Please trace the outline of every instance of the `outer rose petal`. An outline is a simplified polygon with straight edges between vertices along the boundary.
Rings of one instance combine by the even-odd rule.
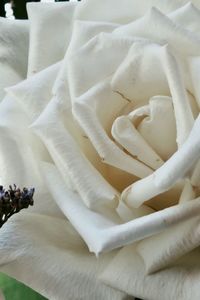
[[[37,190],[37,195],[35,195],[35,205],[29,209],[29,211],[51,215],[58,217],[63,217],[63,215],[55,204],[48,192],[43,189],[43,184],[41,176],[38,169],[38,160],[41,156],[48,161],[49,158],[41,145],[40,141],[33,136],[28,129],[29,120],[19,106],[15,99],[7,95],[0,105],[0,137],[1,139],[0,156],[1,173],[0,174],[0,184],[6,186],[15,183],[20,186],[34,186]]]
[[[177,150],[176,137],[176,128],[174,112],[172,99],[170,97],[160,96],[155,96],[150,99],[148,107],[150,111],[144,119],[139,123],[137,127],[138,131],[149,144],[165,161],[170,158],[171,155]]]
[[[189,1],[187,0],[183,0],[179,1],[175,0],[171,1],[153,0],[145,1],[147,0],[124,0],[123,2],[120,0],[108,0],[110,1],[104,0],[100,1],[96,0],[86,0],[79,6],[76,13],[76,17],[82,20],[105,21],[115,22],[120,23],[127,23],[137,19],[144,15],[147,10],[154,6],[161,10],[164,13],[168,13],[180,7]],[[200,7],[199,1],[197,0],[190,1],[198,7]],[[113,9],[113,7],[117,7],[117,9]]]
[[[187,28],[179,26],[170,19],[170,15],[164,15],[156,6],[151,8],[140,18],[132,22],[119,27],[115,31],[116,34],[125,34],[128,36],[135,36],[144,37],[156,42],[161,43],[163,42],[163,36],[169,44],[175,42],[175,36],[177,36],[177,40],[174,44],[175,48],[182,50],[182,52],[188,51],[190,47],[185,49],[181,49],[181,44],[189,45],[189,41],[193,42],[191,41],[198,37],[190,31],[187,30]],[[160,25],[160,31],[156,30],[156,26]],[[194,49],[190,51],[196,51]],[[198,43],[198,41],[195,42]]]
[[[192,34],[191,31],[178,26],[171,20],[156,9],[152,9],[145,17],[133,23],[121,28],[115,30],[116,37],[109,35],[103,34],[88,41],[87,37],[92,38],[95,31],[82,39],[80,45],[75,39],[74,46],[72,43],[71,51],[74,49],[75,45],[83,46],[75,55],[74,57],[67,56],[65,68],[62,68],[58,78],[61,79],[54,88],[55,96],[47,108],[47,114],[50,118],[46,122],[39,124],[38,130],[47,147],[51,152],[52,157],[55,161],[64,179],[64,183],[59,173],[54,166],[46,164],[43,168],[44,176],[48,187],[60,208],[63,212],[70,220],[73,225],[84,238],[91,250],[98,254],[101,251],[110,250],[143,238],[159,232],[172,226],[178,223],[192,217],[191,224],[195,226],[195,216],[199,214],[199,199],[192,201],[188,201],[193,192],[193,188],[190,184],[185,186],[181,198],[181,205],[172,207],[168,209],[122,224],[114,210],[108,206],[113,205],[112,196],[116,191],[108,184],[104,190],[109,197],[105,200],[112,200],[106,204],[104,201],[99,201],[100,197],[105,198],[97,181],[94,186],[92,176],[90,176],[88,182],[92,185],[84,185],[85,181],[80,176],[82,170],[80,167],[80,174],[76,173],[74,177],[76,177],[76,187],[80,187],[79,192],[85,200],[83,191],[87,194],[88,190],[94,200],[91,207],[98,210],[98,212],[90,211],[83,203],[78,194],[68,189],[69,183],[67,179],[69,170],[71,165],[71,173],[76,165],[76,158],[79,157],[78,164],[82,157],[79,151],[72,153],[76,147],[68,150],[66,140],[74,146],[73,141],[68,134],[67,129],[71,133],[77,131],[73,129],[78,127],[71,124],[72,118],[70,108],[70,100],[65,107],[67,114],[59,114],[58,111],[62,110],[62,106],[68,96],[72,95],[72,101],[73,105],[77,97],[82,97],[99,84],[99,81],[103,82],[108,77],[115,72],[119,65],[122,61],[124,56],[128,51],[130,47],[135,40],[134,37],[120,37],[119,34],[123,33],[123,35],[130,31],[133,36],[136,34],[145,37],[152,38],[161,44],[163,36],[170,41],[168,43],[175,45],[175,54],[180,53],[183,57],[183,62],[181,58],[181,68],[187,71],[187,55],[199,55],[200,45],[197,35]],[[22,218],[19,216],[15,217],[10,224],[6,224],[5,231],[5,236],[12,234],[17,226],[22,234],[22,235],[11,241],[9,239],[7,244],[3,244],[2,259],[3,264],[12,259],[18,258],[18,260],[13,262],[6,266],[2,269],[9,272],[12,267],[17,271],[19,267],[18,262],[21,263],[25,271],[25,275],[31,274],[30,269],[26,269],[26,265],[31,269],[30,260],[30,256],[23,261],[20,256],[26,253],[31,253],[31,263],[37,261],[41,254],[44,265],[42,263],[38,266],[40,269],[40,276],[49,266],[49,262],[53,256],[53,262],[57,259],[54,255],[50,257],[48,252],[46,261],[40,252],[45,250],[47,245],[50,254],[55,254],[59,251],[60,257],[65,260],[66,247],[71,247],[74,241],[80,250],[81,244],[77,243],[76,237],[68,246],[63,233],[64,229],[63,220],[50,217],[41,217],[36,214],[32,217],[30,213],[24,218],[25,214],[22,214]],[[177,262],[182,266],[178,269],[174,268],[169,271],[160,273],[156,276],[144,276],[143,270],[143,266],[138,259],[137,254],[132,258],[131,252],[124,253],[133,259],[135,270],[131,270],[131,279],[133,273],[133,280],[130,282],[137,283],[133,286],[128,285],[130,281],[124,276],[119,284],[122,289],[126,289],[129,293],[146,298],[151,297],[156,300],[162,298],[164,290],[164,297],[173,297],[170,299],[175,299],[180,296],[181,299],[199,299],[199,291],[196,287],[196,281],[193,284],[192,298],[190,292],[184,290],[184,293],[180,295],[179,289],[174,290],[173,287],[183,282],[183,275],[188,274],[184,267],[184,261]],[[27,181],[32,180],[38,184],[39,188],[42,187],[38,194],[39,199],[35,200],[43,199],[48,205],[48,194],[44,192],[42,180],[37,178],[38,171],[37,164],[34,164],[33,155],[29,150],[25,142],[22,142],[22,149],[20,149],[20,145],[17,137],[25,141],[34,140],[29,136],[30,132],[22,128],[28,126],[29,122],[25,117],[21,123],[16,127],[23,130],[15,138],[14,135],[15,132],[12,120],[7,121],[4,116],[2,119],[2,126],[8,126],[8,128],[1,128],[1,133],[4,143],[2,147],[2,156],[11,160],[14,164],[15,169],[9,175],[6,168],[3,174],[5,181],[20,175],[18,179],[19,181],[27,179]],[[176,163],[170,161],[154,174],[156,178],[155,183],[153,176],[150,179],[151,186],[145,190],[140,188],[141,181],[139,181],[139,189],[143,199],[143,192],[147,192],[147,198],[152,196],[152,185],[154,189],[153,195],[171,187],[174,180],[176,180],[189,169],[190,165],[197,160],[199,150],[197,140],[195,140],[195,135],[198,139],[198,128],[193,128],[192,135],[192,143],[191,147],[186,144],[180,150],[178,156],[175,155]],[[161,1],[137,2],[137,0],[131,2],[126,0],[129,5],[120,11],[120,15],[124,20],[120,20],[118,13],[116,14],[114,9],[107,16],[104,12],[105,18],[110,18],[116,22],[126,22],[124,16],[128,17],[130,22],[134,20],[131,18],[133,13],[130,8],[132,4],[139,4],[136,13],[137,17],[143,15],[144,9],[153,3],[160,7],[162,11],[169,12],[173,9],[178,7],[186,1]],[[183,120],[185,125],[184,135],[181,140],[181,146],[189,132],[193,122],[192,114],[188,102],[187,97],[182,88],[185,85],[179,82],[179,91],[174,93],[175,101],[175,106],[183,96],[184,102],[184,108],[186,108],[179,119],[179,125]],[[96,0],[92,2],[89,0],[82,3],[76,15],[83,19],[92,13],[91,17],[96,18],[101,18],[102,14],[102,8],[108,7],[112,4],[112,0],[96,3]],[[176,246],[173,242],[174,232],[170,229],[165,231],[164,235],[168,237],[174,249],[167,258],[165,251],[156,252],[159,258],[164,258],[164,265],[168,264],[173,259],[184,253],[183,252],[175,251]],[[163,266],[158,259],[152,256],[152,261],[146,259],[146,266],[149,271],[158,269]],[[6,101],[11,104],[7,106],[5,100],[1,109],[4,105],[10,114],[14,116],[14,120],[18,122],[20,116],[22,116],[21,112],[13,113],[12,109],[15,105],[13,99]],[[51,93],[48,88],[46,89],[48,96],[45,96],[45,88],[41,89],[38,94],[44,96],[45,103],[38,108],[35,102],[32,107],[34,107],[38,113],[45,107]],[[34,233],[31,237],[38,244],[36,250],[32,244],[32,240],[27,240],[27,244],[25,243],[24,248],[20,248],[21,252],[12,250],[19,250],[19,241],[26,240],[23,236],[27,236],[28,232]],[[194,239],[190,245],[184,243],[184,251],[188,251],[198,244],[198,231]],[[104,278],[106,282],[117,286],[118,283],[114,273],[112,284],[109,269]],[[38,52],[34,63],[37,62],[35,72],[44,66],[41,60],[42,56],[38,58]],[[50,54],[44,62],[47,65],[53,61],[57,61],[57,55]],[[34,232],[35,229],[31,222],[26,222],[29,217],[37,221],[36,228],[45,230],[44,231]],[[28,176],[28,167],[27,163],[30,159],[34,172],[34,177]],[[57,211],[55,207],[52,207],[52,211],[48,209],[45,213],[54,216],[62,218],[63,216],[56,215]],[[119,276],[124,267],[117,261],[114,271],[117,271]],[[192,176],[192,182],[198,182],[199,168],[197,168]],[[108,118],[99,113],[99,117],[104,124],[107,129]],[[68,82],[62,85],[62,80],[65,79],[65,75],[70,75],[70,89],[68,89]],[[54,270],[66,272],[65,266],[61,265],[62,261],[60,259],[59,269],[53,267],[52,274]],[[160,286],[161,293],[154,294],[157,291],[154,286],[152,291],[151,286],[155,279],[156,286]],[[194,90],[189,77],[186,87],[191,92]],[[12,148],[13,144],[17,150],[18,160],[16,163]],[[44,283],[46,289],[46,282],[44,277],[41,282],[37,285],[36,289],[40,289]],[[85,10],[88,4],[92,6],[98,4],[95,8],[96,11]],[[188,166],[182,168],[182,160],[188,157]],[[163,287],[159,274],[161,274],[161,279],[166,276],[167,285]],[[182,245],[185,235],[185,231],[182,236],[179,236],[180,240],[177,242]],[[182,225],[185,229],[185,223],[180,224],[181,231],[176,226],[176,232],[182,233]],[[43,41],[39,40],[39,44],[38,51],[43,50]],[[64,256],[56,247],[59,243],[64,251]],[[26,280],[29,285],[33,277],[25,279],[21,273],[22,280]],[[92,54],[93,50],[95,54],[92,58],[92,63],[88,57],[88,53]],[[64,285],[63,278],[58,277],[61,285],[60,291]],[[44,212],[44,207],[38,207],[38,213],[40,214]],[[84,60],[86,68],[80,68],[80,62]],[[188,265],[192,270],[195,266],[191,260]],[[196,232],[193,226],[189,226],[188,233],[192,231]],[[80,132],[74,135],[79,143]],[[122,50],[114,56],[116,47]],[[76,263],[77,257],[73,262],[72,272],[73,274],[74,263],[77,269]],[[193,157],[194,161],[190,161],[190,157],[193,153],[197,157]],[[65,71],[68,67],[68,59],[70,62],[69,73]],[[154,30],[155,26],[159,26],[160,32]],[[193,64],[192,68],[194,77],[196,70]],[[53,134],[48,132],[48,124],[52,130]],[[189,280],[185,283],[191,288],[191,283]],[[109,53],[112,50],[113,55],[110,60]],[[112,26],[109,26],[104,29],[110,31]],[[100,67],[98,69],[94,69],[93,64]],[[146,283],[147,287],[144,291],[143,283]],[[194,274],[195,279],[199,280],[199,276]],[[175,273],[174,277],[173,271],[177,272],[181,270],[184,272]],[[61,291],[62,299],[66,294]],[[94,196],[97,190],[99,198]],[[60,232],[60,239],[58,239],[58,234],[54,232]],[[37,162],[42,156],[37,155]],[[54,226],[46,228],[49,223]],[[179,19],[176,13],[174,20]],[[92,67],[87,74],[88,66]],[[41,237],[40,233],[45,236],[45,240]],[[114,296],[108,292],[109,298]],[[36,269],[35,277],[39,276]],[[73,281],[70,276],[70,286]],[[34,119],[37,114],[30,116]],[[103,180],[99,180],[105,187]],[[87,268],[86,264],[80,267]],[[77,297],[81,296],[82,290],[80,292]],[[115,1],[114,5],[121,3]],[[27,223],[31,226],[29,231]],[[55,298],[53,293],[49,296]],[[84,294],[87,299],[91,297]],[[34,254],[39,254],[35,259]],[[106,299],[105,294],[101,299]],[[190,25],[192,20],[190,19],[188,23]],[[82,84],[82,78],[84,78],[84,84]],[[92,108],[93,109],[98,102],[96,102]],[[187,117],[190,117],[185,119],[185,110]],[[5,251],[8,245],[9,251]],[[138,284],[137,280],[140,280],[141,284]],[[91,202],[84,201],[88,204],[88,202],[91,206]],[[66,230],[67,236],[70,231]],[[125,263],[127,257],[123,258]],[[102,295],[100,291],[99,300]],[[72,299],[77,296],[73,294]],[[82,45],[86,42],[88,42],[85,46]],[[99,58],[99,54],[104,55]],[[31,103],[29,103],[26,108],[27,109]],[[48,110],[52,113],[48,115]],[[54,136],[58,132],[58,137]],[[142,205],[140,212],[144,208]],[[53,237],[53,247],[52,242],[51,237]],[[168,279],[168,274],[172,276]],[[50,286],[54,286],[50,281]],[[195,91],[198,89],[196,84]],[[33,246],[34,251],[30,250]],[[88,106],[93,105],[90,102]],[[180,153],[184,154],[179,157]],[[138,210],[135,208],[134,213]],[[83,260],[81,255],[80,261]],[[196,26],[194,30],[198,30]],[[66,160],[68,164],[66,168]],[[41,198],[45,195],[45,199]],[[37,209],[33,212],[37,213]],[[59,242],[63,239],[63,243]],[[24,243],[20,242],[20,246]],[[130,272],[127,267],[128,272],[125,275]],[[177,114],[178,109],[175,109]],[[5,133],[8,134],[5,138]],[[195,149],[195,144],[198,147]],[[26,155],[23,157],[23,152]],[[95,175],[95,172],[90,174]],[[22,224],[22,229],[19,225]],[[69,258],[66,262],[69,263]],[[58,281],[57,286],[60,286]],[[98,293],[98,288],[95,292]],[[142,3],[143,7],[139,5]],[[36,48],[38,46],[36,41]],[[196,81],[193,79],[192,83]],[[200,122],[198,118],[197,123]],[[80,166],[87,166],[87,164]],[[80,280],[78,276],[77,281]],[[147,176],[147,182],[149,179]],[[146,195],[144,197],[146,201]],[[72,255],[70,251],[70,257]],[[174,92],[173,86],[172,91]],[[46,108],[44,114],[46,113]],[[136,196],[136,201],[138,200]],[[194,260],[196,261],[196,256]]]
[[[70,103],[69,91],[68,80],[65,79],[68,77],[68,60],[69,56],[73,54],[75,52],[95,36],[101,32],[112,32],[118,25],[111,23],[100,22],[83,21],[75,20],[72,35],[72,37],[65,55],[59,75],[58,75],[53,88],[53,92],[56,96],[57,97]]]
[[[99,275],[109,263],[115,254],[115,252],[104,255],[98,259],[93,255],[89,253],[83,242],[68,221],[43,215],[31,214],[26,212],[15,216],[1,229],[0,242],[0,270],[14,277],[28,285],[45,296],[49,299],[61,300],[65,299],[74,300],[84,299],[91,300],[95,299],[104,300],[116,299],[120,300],[124,299],[126,294],[103,284],[98,279]]]
[[[185,254],[198,247],[200,243],[200,218],[196,216],[196,218],[177,225],[167,231],[150,238],[148,238],[138,244],[137,249],[138,253],[142,256],[145,264],[147,274],[160,270],[169,265],[176,260]]]
[[[149,105],[139,107],[131,112],[126,116],[119,117],[114,121],[112,129],[112,134],[117,141],[130,153],[154,169],[156,169],[164,163],[161,157],[166,161],[176,150],[176,134],[175,121],[173,107],[171,98],[163,96],[154,96],[149,101]]]
[[[0,85],[0,102],[5,94],[3,90],[7,86],[15,84],[19,81],[25,78],[27,70],[28,53],[29,39],[29,22],[20,20],[9,20],[4,18],[0,18],[0,72],[1,76]]]
[[[71,37],[72,28],[73,22],[72,23],[74,11],[76,6],[76,2],[70,3],[63,2],[61,3],[28,3],[27,8],[28,12],[28,16],[31,22],[30,37],[29,59],[28,64],[28,75],[31,75],[63,59],[66,50]]]
[[[31,121],[35,120],[41,113],[48,103],[52,97],[52,91],[51,91],[59,70],[61,66],[61,62],[57,62],[59,63],[54,64],[40,72],[39,72],[30,78],[23,81],[14,86],[7,88],[7,92],[13,96],[20,103],[26,114],[27,114]]]
[[[198,34],[200,27],[200,10],[191,3],[193,2],[188,2],[183,6],[176,10],[172,12],[168,15],[174,22],[189,30]]]
[[[116,288],[119,288],[135,296],[144,299],[161,300],[186,300],[190,299],[199,300],[200,296],[199,283],[200,277],[199,248],[193,252],[183,257],[167,268],[154,274],[146,275],[145,268],[142,258],[137,253],[134,246],[130,246],[122,249],[114,259],[102,275],[101,278],[105,283],[111,285]]]
[[[59,173],[53,165],[45,164],[43,167],[43,172],[46,183],[54,198],[60,208],[83,238],[86,242],[90,250],[98,254],[103,251],[107,251],[124,245],[131,244],[131,243],[160,232],[166,230],[172,226],[188,219],[193,218],[199,214],[200,206],[200,198],[193,200],[181,205],[177,205],[151,214],[122,224],[118,222],[116,217],[112,219],[104,213],[99,212],[95,212],[89,209],[83,204],[82,200],[78,194],[73,192],[68,189]]]
[[[170,189],[180,179],[184,178],[198,160],[200,155],[199,150],[200,145],[198,131],[199,133],[200,121],[200,116],[198,116],[188,138],[181,148],[163,165],[156,171],[151,175],[143,179],[138,181],[124,191],[122,197],[131,206],[135,207],[139,207],[143,203],[148,200]]]

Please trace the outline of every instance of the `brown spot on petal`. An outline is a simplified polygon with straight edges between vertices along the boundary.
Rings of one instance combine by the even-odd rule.
[[[113,91],[118,94],[125,100],[130,103],[132,102],[129,98],[125,97],[122,93],[118,91]]]

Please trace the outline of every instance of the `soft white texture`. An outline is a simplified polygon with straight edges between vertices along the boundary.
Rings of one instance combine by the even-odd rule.
[[[199,299],[199,219],[200,205],[199,190],[200,168],[200,115],[199,65],[200,43],[199,33],[200,23],[199,0],[188,4],[186,0],[167,1],[155,0],[148,1],[142,0],[84,0],[79,3],[28,3],[28,12],[30,20],[30,42],[28,54],[28,22],[1,20],[0,73],[4,74],[0,93],[4,94],[3,88],[7,87],[7,94],[0,105],[0,184],[7,185],[11,183],[36,187],[35,206],[15,216],[1,229],[0,258],[1,270],[26,283],[50,299],[128,299],[128,294],[150,300],[180,300]],[[27,71],[29,78],[24,81]]]
[[[173,227],[168,231],[164,232],[153,237],[140,242],[137,247],[137,251],[142,257],[145,263],[146,268],[146,272],[149,273],[157,271],[174,261],[178,258],[185,253],[187,253],[192,250],[198,246],[200,242],[199,229],[199,217],[198,217],[191,220],[187,220],[184,224],[179,224]]]
[[[116,290],[101,283],[98,278],[100,274],[114,256],[116,252],[112,252],[97,259],[94,255],[91,255],[83,242],[67,220],[36,214],[22,213],[23,215],[14,217],[12,221],[3,228],[0,237],[1,265],[1,271],[15,277],[50,299],[60,300],[62,299],[77,300],[81,298],[91,300],[95,299],[104,300],[114,299],[119,300],[125,299],[125,293]],[[12,239],[6,240],[12,235]]]
[[[98,256],[99,252],[106,251],[125,245],[152,235],[159,232],[167,229],[179,222],[184,221],[199,215],[200,207],[200,197],[194,200],[181,205],[182,206],[171,207],[161,211],[162,212],[156,212],[147,216],[141,217],[122,224],[114,214],[110,216],[108,208],[105,212],[98,213],[90,210],[84,206],[79,196],[75,193],[69,191],[65,186],[64,182],[57,171],[55,167],[49,166],[48,165],[43,167],[43,171],[47,185],[58,205],[86,242],[91,252],[95,252]]]
[[[140,298],[152,300],[175,300],[173,299],[182,300],[187,300],[191,299],[198,300],[200,296],[199,285],[200,272],[199,259],[199,248],[178,260],[169,267],[153,274],[147,275],[145,271],[145,267],[142,258],[138,254],[134,246],[131,246],[121,249],[111,263],[102,274],[101,278],[106,284],[114,286],[114,287],[127,292]]]
[[[74,10],[76,6],[76,2],[68,3],[63,2],[59,3],[33,3],[27,3],[28,16],[31,24],[30,35],[30,44],[28,62],[28,74],[29,76],[42,70],[50,65],[55,63],[62,59],[68,46],[71,36],[73,21],[72,23],[73,18]]]
[[[1,70],[0,77],[0,102],[5,94],[4,90],[7,86],[15,84],[26,77],[28,54],[29,30],[29,22],[25,20],[8,20],[4,18],[0,18],[0,72]]]

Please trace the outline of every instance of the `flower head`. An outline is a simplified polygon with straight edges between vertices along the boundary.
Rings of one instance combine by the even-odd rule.
[[[25,208],[27,208],[31,205],[32,207],[34,203],[33,197],[35,189],[33,188],[27,189],[29,188],[24,187],[22,190],[19,188],[14,184],[13,187],[10,185],[8,190],[5,190],[3,186],[0,186],[0,227],[2,227],[5,222],[14,214],[19,212],[20,211]]]
[[[200,263],[198,248],[200,241],[200,115],[200,91],[199,87],[200,73],[200,4],[194,0],[196,7],[190,4],[184,5],[187,0],[84,0],[79,3],[29,3],[28,8],[30,23],[16,22],[16,26],[6,23],[1,26],[2,41],[0,48],[17,49],[17,55],[7,58],[7,64],[0,65],[4,73],[0,84],[11,87],[6,89],[6,97],[0,105],[0,152],[1,182],[4,186],[11,182],[36,187],[35,207],[25,214],[18,214],[3,227],[0,233],[0,259],[4,270],[42,292],[50,299],[84,299],[91,300],[123,299],[123,295],[116,292],[116,288],[143,299],[165,300],[176,299],[186,300],[190,299],[199,300]],[[15,187],[3,192],[4,211],[8,216],[11,209],[18,210],[30,204],[27,189],[20,191]],[[27,35],[28,23],[30,27],[30,43],[28,48]],[[114,292],[102,285],[102,281],[115,288]],[[189,260],[181,258],[187,253]],[[189,252],[197,247],[195,254]],[[15,39],[20,35],[20,43]],[[90,252],[99,256],[98,260]]]

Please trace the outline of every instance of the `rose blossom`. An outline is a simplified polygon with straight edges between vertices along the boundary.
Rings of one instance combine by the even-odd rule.
[[[1,25],[0,68],[3,75],[1,82],[0,126],[1,142],[0,148],[1,184],[5,186],[14,183],[20,186],[35,186],[35,207],[12,217],[2,228],[0,238],[1,270],[25,283],[50,299],[124,299],[128,295],[154,300],[167,299],[200,299],[199,281],[200,277],[199,252],[199,219],[200,205],[199,190],[200,168],[200,119],[199,115],[200,99],[199,78],[200,56],[200,6],[198,2],[176,1],[98,0],[86,0],[79,3],[32,3],[28,5],[29,21],[12,21],[0,19]]]

